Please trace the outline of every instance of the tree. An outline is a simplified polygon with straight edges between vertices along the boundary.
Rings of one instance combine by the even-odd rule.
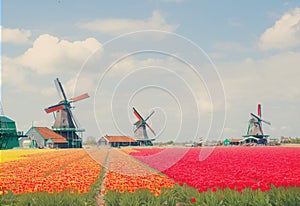
[[[167,142],[168,145],[170,145],[174,143],[171,139],[170,141]]]

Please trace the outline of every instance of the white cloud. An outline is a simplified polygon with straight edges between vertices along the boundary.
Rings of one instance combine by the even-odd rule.
[[[12,90],[16,92],[31,92],[49,97],[54,95],[56,99],[57,96],[55,88],[50,81],[58,76],[63,77],[66,82],[66,89],[69,95],[72,95],[74,84],[70,79],[74,78],[86,59],[96,50],[100,48],[101,50],[101,45],[95,38],[89,38],[85,40],[72,42],[65,40],[60,40],[56,37],[46,34],[40,36],[33,42],[33,46],[20,56],[14,57],[2,56],[2,81],[5,91]],[[42,81],[47,78],[47,82]]]
[[[13,29],[2,27],[2,41],[5,43],[23,44],[27,44],[31,42],[30,41],[29,39],[31,35],[31,31],[30,30],[20,29]]]
[[[25,75],[27,71],[28,73],[28,69],[22,69],[20,65],[13,59],[10,58],[6,56],[3,56],[2,59],[3,64],[2,67],[2,82],[4,86],[9,85],[13,87],[15,91],[33,91],[34,89],[35,88],[26,83],[26,77]]]
[[[151,29],[167,31],[174,31],[177,27],[177,26],[169,24],[166,21],[158,11],[153,11],[152,16],[145,20],[131,19],[100,19],[90,22],[81,24],[80,27],[84,28],[89,30],[98,31],[111,35],[119,35],[125,33],[143,30]]]
[[[267,99],[270,101],[278,101],[278,99],[285,99],[286,102],[293,102],[300,94],[299,88],[300,84],[298,80],[300,75],[300,71],[297,66],[300,65],[300,53],[292,52],[285,52],[264,59],[256,60],[245,59],[244,61],[224,64],[219,66],[224,81],[225,87],[229,100],[243,98],[244,101],[248,101],[262,99]]]
[[[292,48],[300,45],[300,8],[296,8],[292,11],[284,14],[273,26],[269,28],[261,35],[260,39],[259,46],[262,50],[277,49],[281,49]]]
[[[48,34],[45,34],[40,36],[33,42],[33,46],[26,51],[23,55],[16,58],[17,62],[24,67],[27,67],[33,70],[39,74],[47,74],[54,73],[60,71],[71,71],[79,68],[89,56],[97,49],[101,48],[101,44],[97,40],[93,38],[89,38],[83,41],[76,41],[72,42],[65,40],[60,40],[56,37],[52,36]]]

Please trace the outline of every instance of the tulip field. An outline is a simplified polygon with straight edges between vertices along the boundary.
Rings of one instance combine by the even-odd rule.
[[[291,148],[285,147],[222,147],[210,148],[208,153],[205,148],[153,148],[149,147],[115,148],[95,148],[85,149],[73,149],[15,150],[9,150],[1,151],[0,184],[0,191],[1,205],[299,205],[300,199],[300,147]],[[207,153],[205,159],[201,156],[203,152]]]

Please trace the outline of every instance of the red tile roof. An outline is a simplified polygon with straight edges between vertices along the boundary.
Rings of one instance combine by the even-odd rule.
[[[103,137],[109,142],[137,142],[136,140],[131,137],[127,136],[107,136],[107,135]]]
[[[51,138],[54,142],[55,143],[67,143],[66,139],[62,136],[58,134],[46,127],[34,127],[44,138],[45,139],[47,140]]]

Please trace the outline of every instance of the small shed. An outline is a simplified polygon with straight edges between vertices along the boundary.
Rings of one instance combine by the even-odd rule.
[[[35,144],[34,140],[31,140],[31,138],[27,136],[23,136],[25,137],[20,137],[19,140],[19,147],[24,149],[29,148],[34,148],[36,147]]]
[[[133,138],[128,136],[110,136],[106,135],[102,137],[97,141],[97,145],[100,146],[109,146],[113,147],[126,146],[135,146],[137,145],[137,141]]]
[[[50,129],[46,127],[36,127],[32,126],[27,132],[26,135],[35,143],[36,147],[41,148],[47,147],[50,148],[68,148],[68,143],[67,141],[62,135],[58,134]]]

